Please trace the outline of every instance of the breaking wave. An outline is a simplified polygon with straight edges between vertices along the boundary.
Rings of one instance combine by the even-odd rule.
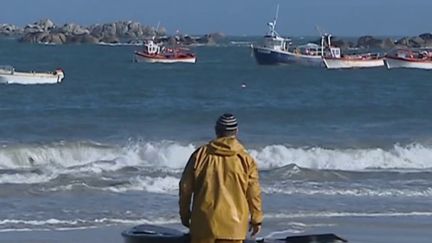
[[[119,166],[136,165],[177,168],[182,168],[190,155],[197,147],[192,144],[183,144],[172,141],[162,141],[160,142],[135,142],[125,146],[107,145],[91,142],[62,143],[22,145],[3,145],[0,149],[0,169],[22,168],[48,164],[60,167],[69,167],[89,164],[93,162],[104,161],[119,161]],[[425,146],[421,144],[411,144],[406,146],[394,145],[389,151],[380,148],[360,149],[329,149],[317,147],[305,148],[294,148],[283,145],[269,145],[259,149],[250,150],[251,155],[256,158],[260,167],[264,169],[284,166],[290,164],[295,164],[305,168],[320,169],[361,170],[372,168],[432,168],[432,146]],[[110,168],[114,170],[119,167]]]
[[[168,191],[176,184],[178,175],[182,170],[191,153],[196,149],[196,145],[190,144],[184,144],[172,141],[149,142],[135,141],[124,145],[114,145],[91,142],[76,142],[72,143],[64,142],[47,144],[11,145],[3,145],[0,149],[0,184],[29,184],[44,183],[55,180],[60,177],[70,175],[93,177],[109,173],[120,173],[124,170],[132,169],[159,170],[160,174],[131,178],[126,186],[119,184],[106,189],[117,192],[132,190],[134,186],[141,188],[146,185],[145,189],[151,192]],[[389,171],[397,169],[420,171],[426,171],[432,169],[432,147],[425,146],[420,144],[411,144],[406,146],[394,145],[389,151],[380,148],[362,149],[329,149],[317,147],[307,148],[294,148],[283,145],[270,145],[249,151],[257,161],[259,168],[263,170],[279,168],[292,164],[308,169],[320,171],[330,170],[353,171],[365,171],[372,170]],[[296,174],[295,167],[288,172]]]
[[[30,231],[59,230],[66,230],[87,229],[100,227],[104,227],[116,225],[127,225],[150,224],[156,225],[171,224],[176,224],[180,223],[180,219],[167,218],[163,218],[159,217],[153,220],[145,219],[130,219],[108,218],[86,219],[63,220],[54,218],[43,220],[35,220],[13,219],[8,219],[0,220],[0,232],[26,231]]]

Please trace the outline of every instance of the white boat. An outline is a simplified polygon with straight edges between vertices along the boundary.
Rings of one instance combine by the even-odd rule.
[[[134,61],[137,62],[160,63],[196,63],[196,55],[188,50],[183,48],[167,48],[150,40],[144,44],[143,50],[139,51],[135,51],[134,56]]]
[[[327,55],[327,50],[325,47],[326,41],[330,41],[330,35],[323,35],[321,38],[321,45],[310,43],[303,45],[295,46],[291,46],[291,39],[282,37],[276,32],[275,28],[278,15],[279,6],[277,7],[275,19],[273,21],[268,23],[269,31],[264,37],[263,44],[254,46],[252,45],[254,56],[258,64],[266,65],[289,64],[298,64],[308,66],[324,66],[322,56]]]
[[[408,49],[401,49],[391,54],[386,55],[385,60],[385,64],[388,69],[399,68],[408,68],[423,69],[432,70],[432,51],[428,50],[418,50],[416,51]]]
[[[0,83],[7,84],[54,84],[62,82],[65,76],[63,71],[60,67],[53,72],[23,72],[15,71],[14,67],[10,66],[0,66]]]
[[[324,63],[327,69],[333,69],[356,68],[364,68],[379,67],[384,66],[384,58],[376,53],[357,54],[347,55],[340,55],[340,48],[331,47],[331,57],[323,57]]]

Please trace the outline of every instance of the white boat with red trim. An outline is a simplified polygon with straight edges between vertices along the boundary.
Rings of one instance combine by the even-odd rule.
[[[134,56],[134,62],[161,63],[196,63],[196,55],[187,49],[183,48],[168,48],[160,44],[156,43],[152,40],[148,40],[144,45],[143,50],[139,51],[135,51]]]
[[[341,55],[340,48],[334,47],[329,48],[331,52],[331,56],[322,58],[327,69],[364,68],[379,67],[384,66],[384,57],[379,55],[378,53],[374,53],[356,54]]]
[[[0,83],[7,84],[54,84],[62,82],[65,76],[62,68],[58,68],[53,72],[23,72],[15,71],[14,67],[7,65],[5,66],[0,66]]]
[[[403,49],[399,49],[392,53],[388,54],[385,58],[385,64],[388,69],[399,68],[408,68],[423,69],[432,70],[432,50],[419,50]]]

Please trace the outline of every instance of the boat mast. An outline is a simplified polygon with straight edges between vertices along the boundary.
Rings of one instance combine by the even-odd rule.
[[[278,16],[279,10],[279,4],[277,4],[276,12],[275,17],[273,23],[273,28],[275,28]]]
[[[316,29],[319,33],[321,37],[321,56],[324,56],[324,49],[325,47],[330,48],[331,46],[331,37],[332,35],[328,33],[323,32],[319,26],[317,25],[316,24]]]
[[[275,28],[277,21],[279,9],[279,4],[277,4],[276,12],[275,17],[273,21],[268,23],[269,29],[269,35],[273,37],[279,36],[278,35],[278,34],[275,30]]]

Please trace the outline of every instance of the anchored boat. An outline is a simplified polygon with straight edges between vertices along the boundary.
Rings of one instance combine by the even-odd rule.
[[[355,68],[364,68],[379,67],[384,66],[384,58],[377,53],[354,54],[348,55],[341,55],[340,48],[334,47],[330,48],[331,53],[331,57],[323,57],[324,63],[327,69],[332,69]]]
[[[266,65],[285,64],[297,64],[309,66],[324,66],[322,56],[327,55],[328,50],[324,47],[325,45],[326,38],[330,39],[330,36],[323,35],[321,38],[321,45],[310,43],[304,45],[294,46],[291,45],[291,39],[281,37],[275,30],[279,9],[279,5],[276,11],[276,15],[273,21],[268,23],[269,31],[264,37],[262,45],[256,46],[252,45],[254,56],[258,64]]]
[[[121,233],[124,239],[124,243],[189,243],[190,241],[189,234],[186,234],[180,231],[164,227],[152,225],[139,225],[125,231]],[[334,234],[316,234],[310,235],[289,236],[285,238],[281,239],[269,239],[247,240],[243,241],[246,243],[315,243],[339,243],[348,242],[348,241]]]
[[[53,72],[23,72],[15,71],[15,68],[7,65],[8,66],[0,66],[0,83],[9,84],[54,84],[62,82],[65,76],[62,68],[58,68]]]
[[[425,69],[432,70],[432,50],[416,50],[416,51],[409,49],[399,49],[394,52],[389,54],[385,56],[385,64],[388,69],[399,68],[406,68]]]
[[[168,48],[160,44],[156,43],[152,40],[148,40],[144,45],[143,50],[139,51],[135,51],[134,56],[134,61],[137,62],[160,63],[196,63],[196,55],[187,49],[181,48]]]

